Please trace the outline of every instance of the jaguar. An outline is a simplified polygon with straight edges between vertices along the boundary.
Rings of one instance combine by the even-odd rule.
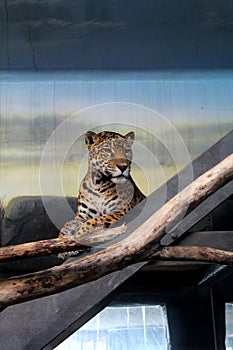
[[[95,228],[99,226],[104,227],[108,227],[113,224],[144,199],[145,195],[139,189],[131,176],[132,152],[132,147],[135,137],[134,132],[130,132],[125,135],[110,131],[103,131],[99,133],[88,131],[85,136],[85,142],[89,152],[87,173],[80,185],[77,207],[77,211],[75,219],[65,225],[61,231],[59,236],[74,234],[75,236],[91,232]]]

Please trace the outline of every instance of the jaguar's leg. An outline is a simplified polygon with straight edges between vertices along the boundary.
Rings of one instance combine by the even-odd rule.
[[[124,214],[124,212],[123,212],[117,211],[119,212],[112,212],[114,213],[104,215],[96,218],[90,219],[82,223],[80,220],[75,219],[69,222],[67,222],[61,230],[59,237],[61,237],[65,235],[71,235],[75,237],[78,237],[84,234],[90,233],[96,231],[96,229],[100,227],[103,228],[107,228],[108,227],[120,219]],[[86,250],[80,250],[61,253],[57,256],[60,258],[64,260],[65,260],[70,257],[79,255],[81,253]]]

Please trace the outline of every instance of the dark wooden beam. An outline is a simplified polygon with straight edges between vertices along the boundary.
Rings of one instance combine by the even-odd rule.
[[[174,242],[178,239],[183,239],[183,235],[194,226],[194,222],[197,223],[208,215],[212,211],[222,203],[230,196],[233,194],[233,180],[227,184],[214,193],[204,201],[200,204],[185,217],[183,219],[172,232],[168,234],[162,238],[161,243],[163,245],[178,244]]]
[[[224,250],[229,251],[233,251],[233,231],[203,231],[199,232],[196,232],[190,233],[183,238],[183,239],[179,241],[177,245],[182,246],[188,246],[207,247]]]

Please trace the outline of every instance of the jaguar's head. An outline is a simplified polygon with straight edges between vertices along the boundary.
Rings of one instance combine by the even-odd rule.
[[[123,136],[123,135],[116,133],[108,131],[103,131],[98,134],[91,131],[87,131],[85,140],[89,151],[89,166],[91,167],[91,171],[101,176],[110,180],[115,183],[124,183],[129,176],[131,168],[132,156],[132,146],[134,139],[134,134],[135,133],[131,132]]]

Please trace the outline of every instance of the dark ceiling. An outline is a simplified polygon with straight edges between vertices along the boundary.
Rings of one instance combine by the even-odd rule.
[[[38,0],[2,0],[0,6],[1,32],[0,69],[32,69],[36,70],[51,69],[206,69],[233,68],[233,0],[97,0],[52,0],[48,1]]]

